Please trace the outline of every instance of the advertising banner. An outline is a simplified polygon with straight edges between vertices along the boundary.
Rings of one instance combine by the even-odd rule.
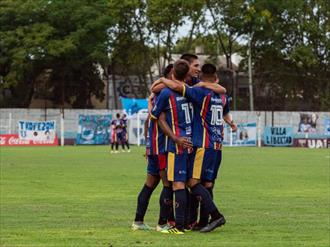
[[[293,143],[293,128],[291,127],[274,127],[267,126],[264,130],[264,145],[271,146],[291,146]]]
[[[0,146],[57,146],[58,144],[58,140],[57,136],[52,140],[28,140],[19,138],[19,135],[17,134],[3,134],[5,135],[0,135]]]
[[[147,99],[140,99],[130,98],[120,97],[123,109],[125,109],[125,110],[129,115],[137,113],[142,109],[146,109],[148,108],[148,104]]]
[[[87,144],[92,145],[102,145],[110,143],[110,133],[111,115],[79,115],[78,132],[77,131],[76,145],[85,145]]]
[[[246,123],[242,124],[237,124],[238,130],[237,128],[237,132],[232,132],[231,134],[230,126],[226,125],[224,131],[224,139],[223,143],[224,145],[243,146],[256,146],[257,140],[256,136],[257,138],[256,132],[257,134],[256,127],[256,123]]]
[[[326,118],[328,119],[324,119],[324,131],[325,129],[324,133],[325,132],[324,134],[330,136],[330,118]]]
[[[297,147],[315,148],[329,148],[330,142],[330,138],[310,138],[306,139],[302,138],[297,138],[299,139],[294,139],[294,146]]]
[[[306,113],[301,113],[300,116],[300,121],[298,127],[298,133],[316,133],[317,131],[317,121],[319,118],[319,116],[317,114],[313,113],[312,114]]]
[[[43,141],[48,141],[52,142],[55,138],[56,134],[56,123],[54,120],[48,121],[33,121],[19,120],[18,122],[18,126],[19,138],[22,140]]]

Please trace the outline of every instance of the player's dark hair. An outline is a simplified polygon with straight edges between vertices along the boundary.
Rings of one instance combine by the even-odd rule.
[[[188,62],[182,59],[178,59],[174,64],[174,75],[177,80],[184,80],[189,70],[189,66]]]
[[[198,56],[197,56],[193,54],[186,53],[186,54],[181,55],[180,59],[186,60],[190,65],[194,60],[198,59]]]
[[[120,118],[120,114],[118,112],[116,115],[117,118]]]
[[[212,82],[216,80],[217,79],[216,68],[213,64],[204,64],[201,69],[201,79],[204,81],[210,81]]]
[[[166,78],[169,74],[173,68],[175,66],[172,64],[170,64],[166,66],[163,72],[163,76]]]
[[[216,68],[213,64],[204,64],[201,69],[201,70],[204,76],[205,75],[210,76],[215,74],[217,69]]]

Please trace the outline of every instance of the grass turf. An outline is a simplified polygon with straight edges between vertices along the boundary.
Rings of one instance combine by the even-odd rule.
[[[145,149],[134,147],[132,153],[109,154],[109,147],[101,146],[80,146],[78,147],[0,147],[1,167],[1,246],[104,246],[108,247],[127,246],[230,246],[234,247],[247,246],[258,246],[262,247],[273,246],[329,246],[329,208],[330,202],[329,179],[329,149],[316,150],[289,148],[224,148],[224,158],[214,193],[216,202],[227,219],[227,225],[208,234],[191,232],[182,236],[174,235],[164,235],[153,231],[147,232],[131,232],[130,226],[134,218],[137,196],[144,182],[146,170],[145,160],[142,155]],[[145,221],[150,225],[156,226],[159,211],[158,200],[161,185],[151,199]]]

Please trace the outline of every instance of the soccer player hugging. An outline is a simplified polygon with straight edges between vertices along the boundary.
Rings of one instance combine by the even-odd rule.
[[[144,223],[144,217],[146,213],[151,195],[161,179],[162,180],[163,188],[161,192],[159,201],[160,209],[158,223],[156,229],[159,232],[170,228],[170,226],[174,225],[173,202],[173,192],[171,184],[168,181],[165,173],[167,154],[167,138],[160,127],[158,127],[158,120],[150,121],[150,114],[145,122],[144,129],[146,144],[147,175],[147,178],[138,196],[136,212],[134,221],[132,225],[132,230],[151,230],[151,227]],[[158,93],[150,95],[148,105],[149,113],[152,110],[158,97]],[[164,71],[164,76],[169,77],[172,72],[173,64],[169,64]]]
[[[223,121],[228,122],[234,131],[236,126],[231,117],[224,88],[219,85],[215,66],[211,64],[206,64],[201,68],[201,82],[196,77],[200,71],[198,57],[191,54],[184,54],[180,60],[174,62],[172,78],[161,78],[153,84],[152,89],[153,93],[159,93],[150,113],[150,121],[157,121],[159,126],[168,138],[167,145],[167,152],[166,175],[168,181],[172,186],[175,197],[175,225],[160,231],[164,233],[173,234],[183,234],[188,231],[195,230],[202,232],[210,232],[226,223],[224,216],[220,213],[213,200],[213,186],[220,166],[222,155],[221,151],[223,138]],[[197,209],[200,203],[200,219],[197,224],[198,213]],[[192,87],[187,84],[196,85]]]

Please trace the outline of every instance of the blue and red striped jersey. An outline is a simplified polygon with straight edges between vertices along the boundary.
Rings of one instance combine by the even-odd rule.
[[[191,82],[192,83],[188,83],[186,82],[187,85],[193,86],[201,81],[200,79],[196,77],[192,77]]]
[[[193,108],[192,103],[188,101],[185,97],[173,91],[168,88],[164,88],[160,93],[156,101],[151,113],[151,117],[157,120],[161,113],[161,112],[165,112],[166,117],[166,121],[169,126],[177,137],[187,137],[191,139],[192,133]],[[171,138],[168,142],[168,151],[179,154],[183,153],[184,149],[176,144]]]
[[[193,128],[194,132],[193,137],[193,145],[196,147],[210,148],[218,150],[221,149],[223,138],[222,134],[223,128],[223,116],[229,112],[229,105],[227,102],[227,97],[224,95],[220,95],[215,93],[211,90],[206,88],[200,87],[193,87],[185,86],[184,95],[186,97],[193,102],[195,114],[194,117]]]
[[[150,120],[148,126],[147,138],[146,143],[146,154],[149,155],[154,155],[163,154],[167,152],[167,136],[166,136],[158,125],[158,121],[156,120],[154,121]],[[152,103],[154,106],[157,98],[157,95],[153,98]]]
[[[120,119],[122,120],[122,129],[126,134],[127,130],[127,126],[128,120],[129,119],[125,118]]]
[[[123,123],[121,119],[115,119],[113,120],[112,120],[111,124],[112,128],[115,132],[116,133],[121,133],[123,129],[122,128]]]

